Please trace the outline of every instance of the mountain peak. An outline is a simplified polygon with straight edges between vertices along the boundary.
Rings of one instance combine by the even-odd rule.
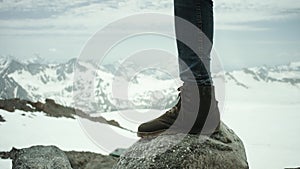
[[[290,68],[295,69],[300,70],[300,61],[296,61],[298,62],[291,62],[289,63],[289,67],[292,67]]]
[[[28,64],[45,64],[46,63],[44,58],[42,58],[39,54],[35,54],[35,56],[22,61],[23,63]]]

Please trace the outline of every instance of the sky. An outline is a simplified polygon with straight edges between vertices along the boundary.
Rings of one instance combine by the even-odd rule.
[[[62,62],[75,57],[78,57],[89,39],[98,31],[105,27],[109,24],[125,17],[137,14],[150,13],[158,13],[173,16],[173,1],[169,0],[78,0],[71,1],[67,0],[54,0],[50,1],[38,0],[0,0],[0,56],[7,56],[22,60],[30,59],[35,57],[39,57],[48,62]],[[214,2],[214,17],[215,21],[214,38],[214,49],[223,66],[227,70],[237,69],[248,67],[266,65],[275,65],[284,64],[295,61],[300,61],[300,0],[219,0]],[[157,48],[161,45],[163,49],[175,54],[177,50],[173,39],[166,40],[159,37],[150,37],[148,36],[141,39],[134,39],[123,45],[123,49],[119,48],[117,55],[121,55],[131,45],[137,45],[143,43],[142,47]],[[172,31],[173,25],[169,23],[168,28]],[[145,20],[145,25],[151,21]]]

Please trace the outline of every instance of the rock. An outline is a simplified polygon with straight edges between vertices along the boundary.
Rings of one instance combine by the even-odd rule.
[[[88,152],[84,152],[68,151],[70,152],[65,152],[68,157],[69,160],[73,169],[111,169],[113,165],[117,162],[117,158],[111,156],[107,156],[99,154]]]
[[[28,148],[20,149],[12,148],[12,150],[8,152],[0,152],[0,158],[5,159],[12,159],[13,163],[13,169],[23,169],[27,168],[34,169],[71,169],[69,168],[78,169],[111,169],[116,162],[117,162],[118,158],[111,156],[107,156],[95,153],[89,152],[65,151],[65,152],[61,150],[54,146],[34,146]]]
[[[60,117],[73,118],[74,120],[74,115],[76,114],[75,109],[70,107],[65,106],[55,103],[56,102],[52,99],[47,99],[46,98],[45,103],[42,107],[43,108],[42,111],[46,113],[48,116],[55,117]]]
[[[13,99],[8,99],[0,100],[0,109],[7,110],[5,111],[13,112],[17,109],[22,110],[29,112],[32,112],[36,110],[29,106],[28,106],[31,102],[26,100],[22,100],[18,98],[11,98]]]
[[[5,120],[0,114],[0,122],[5,122]]]
[[[33,102],[28,100],[24,100],[17,98],[14,98],[10,99],[0,99],[0,109],[7,110],[5,111],[13,112],[16,110],[20,110],[26,112],[42,112],[46,113],[47,116],[60,118],[61,117],[70,118],[75,119],[75,116],[78,116],[87,119],[91,121],[96,122],[107,124],[129,131],[132,131],[130,130],[121,126],[120,125],[117,121],[113,120],[107,120],[103,117],[102,116],[94,117],[89,115],[91,114],[86,113],[81,110],[59,104],[55,102],[55,100],[49,98],[45,99],[45,103],[42,103],[38,101],[37,102]],[[1,116],[0,119],[1,121]]]
[[[6,100],[0,100],[0,109],[3,109],[7,111],[12,112],[16,109],[15,108],[14,104],[8,104],[7,105]]]
[[[13,153],[13,157],[12,168],[15,169],[29,169],[27,168],[34,169],[72,169],[69,161],[68,158],[64,152],[58,148],[54,146],[33,146],[31,147],[18,150],[14,149],[15,153]]]
[[[38,101],[34,103],[32,103],[32,106],[36,108],[37,111],[43,111],[44,107],[44,104]]]
[[[198,169],[249,169],[248,165],[245,150],[242,142],[235,133],[224,124],[222,122],[219,134],[215,134],[210,137],[206,136],[186,135],[187,134],[160,135],[156,137],[141,139],[133,145],[122,155],[117,163],[113,168],[116,169],[135,169],[139,168],[152,169],[182,169],[180,168]]]
[[[46,104],[51,104],[56,105],[55,100],[47,98],[45,100]]]

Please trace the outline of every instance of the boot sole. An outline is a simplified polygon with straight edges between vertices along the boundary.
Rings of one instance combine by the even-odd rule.
[[[166,129],[162,129],[164,130],[160,130],[151,132],[137,132],[137,136],[142,138],[153,137],[157,136],[162,133],[166,131]]]
[[[217,128],[213,131],[203,131],[200,133],[188,133],[184,132],[177,130],[179,131],[165,129],[151,132],[137,132],[137,136],[142,138],[155,137],[156,137],[161,134],[166,135],[171,135],[180,133],[196,135],[207,135],[207,136],[215,134],[219,132],[220,130],[221,129]]]

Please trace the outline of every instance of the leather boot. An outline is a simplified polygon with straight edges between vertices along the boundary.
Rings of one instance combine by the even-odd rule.
[[[179,100],[177,104],[165,113],[159,117],[155,119],[140,125],[137,133],[139,137],[145,137],[150,136],[157,135],[161,133],[181,133],[198,134],[202,134],[209,135],[217,131],[220,123],[220,115],[216,99],[215,100],[214,87],[212,86],[200,86],[196,84],[189,83],[184,83],[182,87],[180,87]]]

